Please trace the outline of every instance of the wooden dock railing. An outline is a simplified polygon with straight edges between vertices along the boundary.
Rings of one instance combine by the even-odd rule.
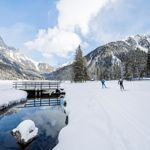
[[[59,88],[60,86],[60,82],[58,81],[17,81],[13,83],[13,88],[23,90],[54,90]]]

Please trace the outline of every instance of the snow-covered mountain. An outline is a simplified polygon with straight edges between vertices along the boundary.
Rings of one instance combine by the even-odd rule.
[[[49,71],[50,72],[52,71],[52,67],[47,64],[42,64],[35,61],[29,58],[20,52],[19,50],[12,47],[7,46],[1,37],[0,38],[0,66],[1,74],[1,79],[14,79],[21,78],[30,79],[43,78],[41,75],[41,74]],[[49,69],[48,71],[48,68],[51,68],[51,70]]]
[[[73,61],[69,61],[58,66],[54,71],[61,70],[59,69],[63,68],[67,66],[71,66],[69,65],[73,64],[74,60]]]
[[[139,51],[141,51],[140,53],[144,52],[147,53],[150,49],[150,35],[134,35],[136,36],[131,36],[123,40],[109,43],[105,45],[99,47],[94,50],[87,55],[85,56],[87,60],[88,67],[90,75],[94,78],[99,78],[96,76],[102,76],[99,74],[105,74],[106,71],[106,74],[110,73],[110,70],[114,68],[111,67],[115,64],[123,64],[127,63],[128,60],[130,55],[135,52],[136,57],[138,55],[139,55]],[[143,61],[142,59],[141,62]],[[95,73],[98,72],[100,73]],[[140,50],[138,51],[136,50]]]
[[[128,37],[125,41],[127,42],[127,44],[131,45],[134,49],[139,48],[139,49],[144,51],[147,52],[148,52],[148,51],[150,47],[150,35],[141,35],[137,34],[139,35],[133,36]]]
[[[137,35],[135,36],[131,36],[123,40],[109,43],[105,45],[99,47],[92,51],[87,55],[86,56],[86,57],[88,61],[88,63],[92,63],[91,62],[94,58],[95,60],[102,56],[104,57],[109,55],[117,55],[123,52],[128,52],[132,50],[136,50],[138,48],[143,51],[147,53],[150,48],[150,35],[144,35],[146,36],[141,35]]]
[[[55,70],[54,69],[54,68],[48,64],[46,63],[39,63],[38,65],[38,69],[41,74],[45,73],[49,73]]]
[[[137,76],[133,72],[137,72],[132,70],[132,74],[131,72],[132,66],[136,60],[135,60],[130,57],[135,57],[139,61],[141,61],[141,65],[140,68],[144,69],[144,68],[146,64],[146,54],[150,49],[150,35],[134,35],[136,36],[131,36],[123,40],[108,43],[99,47],[92,51],[88,54],[85,57],[87,61],[87,65],[89,74],[91,78],[98,79],[103,78],[114,79],[119,78],[119,75],[116,75],[120,73],[120,68],[123,69],[126,67],[128,69],[128,73],[132,76]],[[71,74],[69,77],[68,74],[68,69],[71,73],[72,71],[72,65],[68,64],[70,65],[63,67],[54,72],[55,76],[56,77],[60,79],[71,79]],[[145,71],[143,70],[137,71],[142,72],[141,74]],[[54,79],[54,75],[50,74],[49,78],[51,75]],[[130,64],[127,63],[130,58]],[[59,74],[63,74],[63,77]]]
[[[44,74],[44,75],[46,79],[55,80],[72,80],[72,70],[73,72],[72,68],[72,64],[68,65],[65,66],[61,67],[60,67],[54,71],[53,72]]]
[[[100,78],[113,79],[119,78],[120,68],[122,69],[125,76],[129,76],[136,77],[145,73],[147,54],[148,50],[150,54],[150,35],[134,35],[136,36],[131,36],[123,40],[108,43],[97,48],[85,56],[87,63],[88,71],[91,78],[100,79]],[[54,68],[44,63],[39,63],[27,57],[18,50],[12,47],[7,46],[0,36],[0,79],[15,79],[19,78],[24,79],[37,79],[45,77],[49,79],[72,80],[72,62],[61,66],[54,71]]]

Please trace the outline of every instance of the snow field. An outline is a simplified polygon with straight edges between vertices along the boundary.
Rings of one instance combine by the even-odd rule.
[[[0,110],[7,107],[20,102],[26,100],[27,94],[26,92],[18,90],[13,89],[12,86],[12,81],[0,81]]]
[[[110,81],[105,83],[108,88],[104,89],[101,88],[101,82],[73,83],[64,83],[62,86],[65,90],[67,94],[66,97],[67,104],[67,108],[69,112],[69,124],[65,128],[61,130],[59,137],[59,144],[53,150],[96,150],[100,149],[105,150],[150,150],[150,120],[149,116],[150,112],[150,103],[149,99],[150,95],[149,89],[150,89],[150,81],[138,81],[130,82],[124,81],[125,91],[120,91],[119,86],[117,81]]]

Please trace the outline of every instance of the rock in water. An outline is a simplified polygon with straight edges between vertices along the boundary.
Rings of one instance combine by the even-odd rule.
[[[25,120],[21,122],[16,128],[12,130],[12,134],[16,139],[18,143],[25,145],[33,140],[38,134],[38,129],[35,125],[35,123],[31,120]]]

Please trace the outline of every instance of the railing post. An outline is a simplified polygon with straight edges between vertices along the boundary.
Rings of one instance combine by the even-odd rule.
[[[57,83],[57,90],[58,88],[58,81]]]
[[[36,89],[36,81],[34,85],[35,91]]]
[[[34,100],[34,108],[35,106],[35,98]]]
[[[50,105],[50,97],[49,99],[49,107]]]
[[[17,82],[15,82],[15,89],[17,89]]]
[[[42,102],[40,97],[40,106],[42,106]]]
[[[59,105],[58,102],[58,96],[57,99],[57,105]]]
[[[42,82],[40,82],[40,90],[42,90]]]
[[[27,87],[26,82],[25,81],[25,91]]]

